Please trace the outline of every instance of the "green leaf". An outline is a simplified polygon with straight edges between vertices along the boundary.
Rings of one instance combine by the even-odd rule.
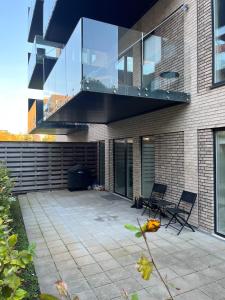
[[[133,232],[140,231],[140,229],[139,228],[135,226],[130,224],[127,224],[123,226],[125,227],[125,228]]]
[[[137,294],[134,294],[131,296],[131,300],[139,300],[139,298]]]
[[[27,294],[27,292],[26,291],[22,289],[18,289],[15,294],[16,299],[21,300],[19,299],[24,299]]]
[[[17,235],[15,234],[11,236],[8,238],[8,243],[10,247],[14,247],[16,245],[17,241]]]
[[[138,238],[142,237],[142,233],[143,232],[139,231],[137,232],[136,232],[135,236]]]
[[[60,300],[60,299],[54,296],[47,294],[41,294],[40,296],[40,300]]]

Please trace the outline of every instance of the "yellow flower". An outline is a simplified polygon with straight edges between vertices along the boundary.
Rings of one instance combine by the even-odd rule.
[[[143,279],[145,280],[149,280],[153,270],[153,263],[150,261],[144,256],[143,256],[138,260],[137,264],[137,268],[138,272],[140,272],[142,276]]]
[[[150,219],[152,220],[148,220],[142,227],[143,232],[157,232],[160,227],[160,221],[156,219]]]
[[[68,289],[67,285],[64,281],[60,280],[59,280],[55,282],[55,284],[60,296],[67,296],[68,294]]]

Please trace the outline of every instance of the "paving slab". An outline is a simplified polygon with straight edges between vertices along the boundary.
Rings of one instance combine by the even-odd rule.
[[[120,197],[106,192],[88,191],[71,192],[66,191],[28,193],[19,197],[20,203],[29,241],[37,244],[36,256],[34,262],[40,286],[42,292],[57,294],[54,284],[56,280],[63,279],[68,285],[71,297],[77,295],[80,300],[110,300],[122,299],[122,293],[124,288],[130,296],[132,292],[138,292],[140,300],[165,300],[169,298],[168,293],[160,281],[155,269],[149,281],[144,281],[134,266],[141,255],[147,255],[145,244],[142,239],[137,239],[132,232],[127,231],[123,225],[128,223],[137,225],[137,216],[142,223],[147,220],[147,216],[141,216],[141,210],[130,209],[130,202]],[[176,231],[163,227],[156,233],[147,235],[152,254],[164,279],[168,285],[175,300],[189,300],[225,299],[225,241],[198,231],[193,233],[185,229],[178,237]]]

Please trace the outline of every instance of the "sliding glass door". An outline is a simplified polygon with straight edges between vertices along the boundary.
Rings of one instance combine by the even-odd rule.
[[[225,236],[225,131],[220,131],[216,133],[216,232],[221,235]]]
[[[126,197],[131,198],[133,197],[133,140],[131,139],[119,139],[114,141],[114,186],[115,192]]]

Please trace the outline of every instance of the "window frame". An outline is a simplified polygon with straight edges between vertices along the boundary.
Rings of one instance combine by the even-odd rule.
[[[224,80],[217,82],[216,83],[215,72],[216,68],[215,59],[216,58],[215,51],[215,1],[217,0],[211,0],[211,8],[212,26],[212,84],[211,89],[217,88],[225,85],[225,80]]]

